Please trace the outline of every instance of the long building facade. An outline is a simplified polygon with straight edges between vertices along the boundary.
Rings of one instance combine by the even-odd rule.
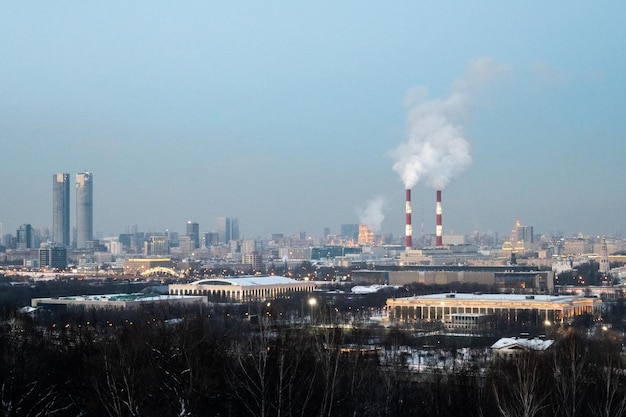
[[[445,322],[452,314],[504,315],[510,319],[514,319],[525,312],[532,312],[538,315],[543,320],[550,322],[562,322],[584,314],[600,314],[602,303],[600,298],[590,297],[547,295],[499,294],[484,294],[444,293],[387,300],[387,310],[389,321],[400,322],[407,322],[420,320],[437,321]]]
[[[264,301],[279,298],[295,292],[312,292],[315,288],[315,284],[310,281],[301,281],[279,276],[241,276],[243,277],[223,278],[209,278],[186,284],[173,284],[169,285],[169,295],[200,295],[207,296],[209,300],[231,302]]]
[[[375,284],[406,285],[412,283],[446,285],[455,283],[478,284],[493,286],[498,292],[507,293],[526,293],[530,294],[539,293],[548,294],[554,292],[554,272],[550,270],[538,270],[534,267],[524,266],[481,266],[445,265],[429,266],[382,266],[372,270],[363,270],[353,271],[352,276],[353,282],[360,284]]]

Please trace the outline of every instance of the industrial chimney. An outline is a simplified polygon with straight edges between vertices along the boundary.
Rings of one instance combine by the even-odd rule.
[[[411,212],[412,214],[411,205],[411,190],[406,188],[406,220],[405,225],[406,223],[405,234],[405,246],[407,251],[412,249],[412,225]]]
[[[436,247],[439,247],[443,246],[442,237],[442,217],[441,194],[441,190],[437,190],[436,193]]]

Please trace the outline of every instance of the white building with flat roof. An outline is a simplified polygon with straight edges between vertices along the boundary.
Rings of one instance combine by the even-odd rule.
[[[594,297],[546,295],[460,293],[445,293],[392,299],[387,299],[387,311],[390,321],[397,321],[434,320],[445,321],[446,317],[453,314],[468,314],[505,315],[514,318],[524,311],[534,312],[544,320],[552,322],[561,322],[585,314],[599,314],[601,310],[602,300]]]
[[[185,297],[183,296],[161,295],[138,293],[131,294],[82,295],[44,298],[33,298],[31,301],[31,307],[49,307],[53,306],[76,307],[80,307],[104,309],[121,309],[136,308],[143,305],[150,304],[173,304],[182,305],[207,304],[206,297],[192,296]]]
[[[205,296],[209,299],[214,300],[238,302],[255,301],[260,301],[278,298],[289,293],[300,292],[312,292],[315,288],[315,284],[311,281],[300,281],[285,277],[279,276],[243,276],[239,277],[231,277],[227,278],[215,277],[201,280],[185,284],[171,284],[168,291],[170,295],[198,295]]]

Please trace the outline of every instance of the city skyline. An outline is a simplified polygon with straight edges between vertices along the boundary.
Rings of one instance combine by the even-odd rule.
[[[290,5],[266,4],[226,5],[153,3],[148,11],[140,5],[113,3],[105,6],[75,2],[63,6],[6,4],[0,17],[0,92],[0,138],[4,146],[0,168],[0,219],[4,233],[14,233],[23,224],[53,228],[49,175],[58,172],[94,172],[98,179],[94,192],[93,234],[119,234],[127,224],[138,224],[141,230],[184,230],[186,220],[198,221],[202,232],[213,230],[216,218],[229,214],[238,219],[246,239],[278,233],[322,236],[324,228],[337,235],[341,224],[358,224],[365,218],[377,224],[376,233],[404,234],[405,182],[394,168],[399,150],[437,141],[410,139],[432,119],[456,135],[455,148],[467,150],[442,193],[443,235],[491,231],[505,236],[518,218],[539,233],[561,230],[565,236],[625,234],[626,125],[623,70],[626,65],[620,46],[626,43],[626,29],[620,20],[626,6],[614,0],[605,5],[530,2],[513,6],[480,1],[469,4],[404,3],[384,6],[373,2]],[[432,171],[427,170],[412,188],[413,235],[435,234],[436,205]]]

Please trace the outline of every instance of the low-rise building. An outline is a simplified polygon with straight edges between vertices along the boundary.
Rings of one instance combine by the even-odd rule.
[[[535,338],[521,338],[514,337],[510,338],[502,338],[495,342],[491,347],[492,352],[499,356],[514,356],[526,352],[540,352],[548,350],[554,343],[554,340]]]
[[[310,281],[300,281],[280,276],[244,276],[240,277],[222,278],[217,277],[205,279],[185,284],[173,284],[169,285],[169,295],[201,295],[213,300],[238,302],[255,301],[260,301],[278,298],[289,293],[300,292],[312,292],[315,288],[315,284]]]
[[[185,296],[159,295],[139,293],[134,293],[130,294],[81,295],[60,297],[40,298],[33,298],[31,301],[31,307],[64,307],[68,308],[75,307],[81,307],[103,309],[123,309],[136,308],[142,305],[160,303],[182,305],[194,305],[207,304],[206,297],[194,296]]]
[[[390,321],[399,321],[434,320],[445,321],[446,316],[459,313],[470,314],[503,315],[510,319],[514,320],[526,312],[534,314],[537,319],[548,322],[562,322],[584,314],[591,314],[595,315],[601,313],[602,300],[594,297],[547,295],[496,294],[445,293],[392,299],[387,299],[387,311]]]

